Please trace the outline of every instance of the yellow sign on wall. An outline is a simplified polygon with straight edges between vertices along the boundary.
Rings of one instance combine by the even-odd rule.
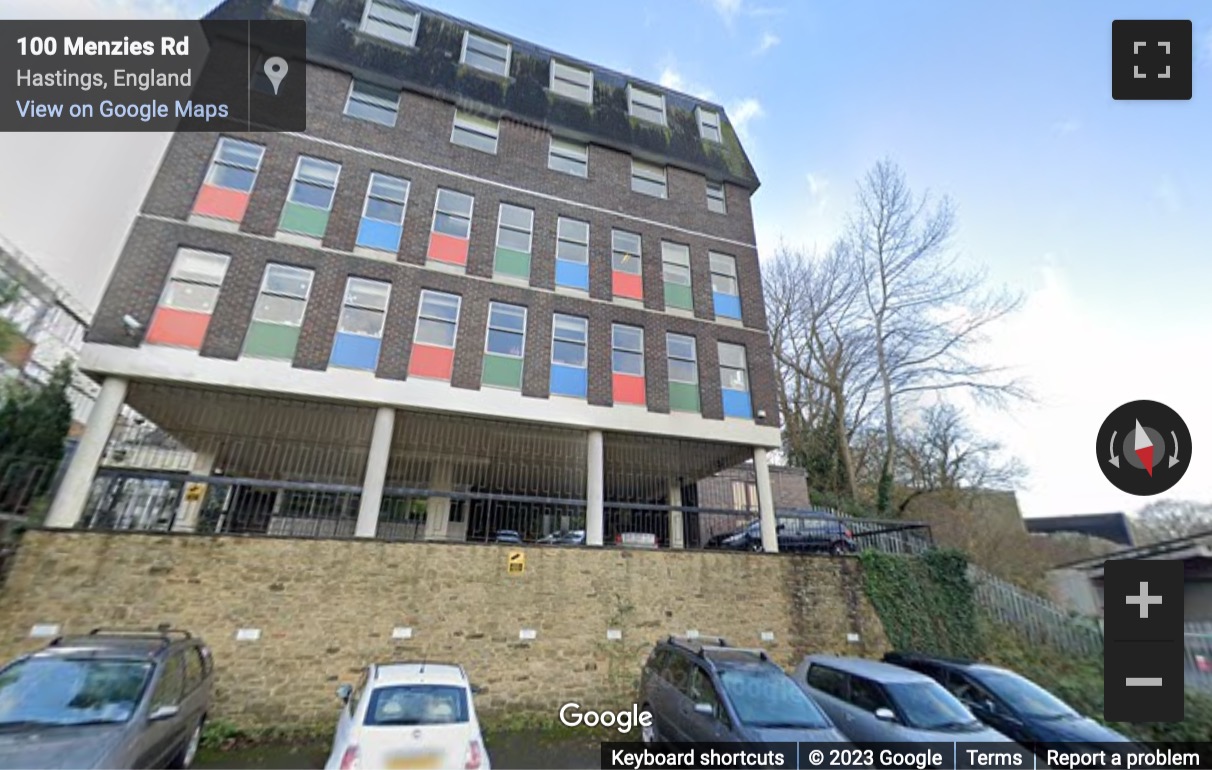
[[[206,485],[199,483],[191,483],[186,487],[185,496],[185,500],[189,502],[195,502],[202,499],[205,491]]]
[[[525,556],[523,552],[514,551],[509,553],[507,563],[507,572],[510,574],[520,574],[524,572],[525,566]]]

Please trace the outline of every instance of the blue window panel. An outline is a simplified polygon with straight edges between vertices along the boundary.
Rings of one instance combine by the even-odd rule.
[[[399,245],[402,235],[402,226],[366,218],[362,218],[357,237],[357,245],[364,247],[382,250],[394,253],[398,251]]]
[[[335,339],[330,358],[330,365],[334,366],[376,371],[381,341],[377,338],[338,332]]]
[[[557,259],[555,271],[555,280],[557,285],[562,286],[582,289],[587,291],[589,287],[589,269],[587,264],[578,264]]]
[[[752,412],[750,399],[750,395],[747,391],[743,391],[723,389],[722,391],[724,416],[752,419]]]
[[[714,306],[714,310],[717,317],[725,317],[737,319],[741,319],[741,308],[739,296],[732,295],[713,292]]]
[[[553,363],[551,367],[550,384],[550,394],[585,398],[587,393],[587,370],[583,368],[571,367]]]

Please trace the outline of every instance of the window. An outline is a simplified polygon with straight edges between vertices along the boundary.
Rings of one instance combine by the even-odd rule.
[[[726,214],[725,189],[723,183],[719,183],[708,180],[706,183],[707,199],[707,206],[709,211],[721,214]]]
[[[451,142],[465,147],[492,154],[496,154],[499,132],[499,121],[481,118],[460,110],[456,110],[451,137]]]
[[[629,114],[634,117],[664,126],[666,121],[665,116],[665,100],[662,94],[641,89],[633,85],[628,85]]]
[[[184,689],[185,693],[192,693],[203,681],[205,677],[205,670],[202,658],[197,648],[188,648],[182,653],[184,657]]]
[[[850,682],[850,703],[868,712],[873,712],[880,708],[891,708],[891,705],[879,685],[866,679],[852,675]]]
[[[633,159],[632,164],[631,185],[632,191],[665,199],[667,190],[666,173],[666,168]]]
[[[461,303],[461,296],[429,290],[422,290],[419,301],[417,320],[408,372],[409,376],[447,380],[451,379]]]
[[[366,34],[401,45],[409,47],[415,46],[420,14],[404,9],[391,0],[368,0],[360,30]]]
[[[559,314],[553,316],[553,335],[551,361],[550,392],[554,395],[560,395],[586,398],[587,379],[586,375],[587,363],[588,319],[582,317]]]
[[[573,142],[552,137],[549,152],[549,168],[565,173],[582,177],[587,177],[588,161],[588,145]]]
[[[588,256],[589,252],[589,222],[563,217],[557,219],[557,239],[555,277],[555,285],[588,291],[589,281]]]
[[[274,7],[290,12],[302,15],[310,15],[314,5],[315,0],[274,0]]]
[[[723,406],[723,410],[726,417],[752,418],[745,350],[742,345],[720,342],[718,348]]]
[[[895,706],[895,710],[903,719],[906,725],[914,728],[928,730],[944,729],[957,725],[975,725],[976,721],[970,711],[940,685],[932,680],[927,682],[904,682],[888,683],[884,685],[887,697]]]
[[[774,667],[756,669],[728,668],[718,672],[723,691],[727,695],[740,722],[760,728],[766,725],[780,723],[795,729],[828,729],[831,725],[830,721],[821,710],[793,680]]]
[[[469,31],[465,33],[461,58],[461,63],[488,73],[504,77],[508,76],[511,51],[510,45],[483,37]]]
[[[550,90],[559,95],[589,104],[593,103],[593,74],[590,70],[559,62],[553,59],[551,63],[550,82]]]
[[[344,115],[393,127],[396,123],[400,100],[400,92],[353,79],[344,110]]]
[[[697,106],[696,111],[699,129],[702,139],[719,143],[722,142],[719,114],[714,111],[705,109]]]
[[[219,140],[208,171],[193,207],[193,214],[238,223],[242,221],[265,153],[264,146],[222,136]]]
[[[266,266],[259,295],[244,345],[243,356],[291,361],[294,357],[314,275],[313,270],[272,263]]]
[[[689,246],[662,241],[662,265],[664,289],[665,307],[693,311],[693,303]]]
[[[525,342],[527,311],[524,307],[495,302],[490,302],[489,310],[482,384],[488,386],[521,389]]]
[[[645,404],[643,329],[614,323],[612,327],[612,384],[615,403]]]
[[[696,667],[682,655],[672,654],[668,667],[664,670],[663,678],[670,684],[682,693],[689,695],[691,688],[691,681]]]
[[[181,654],[177,653],[170,656],[165,662],[150,699],[149,712],[153,712],[160,707],[179,705],[183,697],[184,683],[184,662]]]
[[[403,230],[403,225],[410,188],[410,181],[378,173],[371,173],[356,241],[357,246],[395,254],[398,250]]]
[[[461,266],[466,266],[468,245],[474,201],[473,196],[447,189],[439,189],[436,194],[434,217],[428,251],[428,260]]]
[[[501,203],[499,212],[497,240],[494,258],[494,273],[499,276],[506,276],[525,280],[529,280],[532,243],[533,210],[509,204]]]
[[[641,237],[637,234],[615,230],[612,233],[612,291],[614,296],[637,300],[642,300],[643,296],[641,258]]]
[[[689,693],[691,700],[694,704],[705,703],[712,707],[712,719],[725,725],[729,724],[729,719],[722,707],[714,685],[706,671],[696,664],[693,669],[689,686]]]
[[[824,693],[845,700],[848,696],[848,676],[842,672],[812,663],[806,675],[806,684],[811,687]]]
[[[738,286],[735,258],[731,256],[710,252],[709,257],[711,276],[714,312],[717,318],[741,319],[741,307]]]
[[[341,167],[338,163],[302,156],[298,160],[289,193],[278,226],[279,231],[294,233],[319,239],[323,237],[327,226]]]
[[[377,368],[381,339],[383,332],[391,288],[389,283],[354,277],[349,277],[346,288],[336,336],[330,358],[330,364],[334,366],[372,371]]]
[[[378,687],[371,693],[364,723],[369,726],[395,727],[400,730],[404,727],[463,724],[468,723],[471,711],[468,703],[465,686],[430,684],[408,684]]]
[[[694,337],[670,333],[666,337],[668,363],[669,399],[671,411],[700,412],[696,342]]]
[[[148,343],[200,349],[209,325],[230,260],[227,255],[184,248],[178,250],[170,270],[166,286],[145,338]]]

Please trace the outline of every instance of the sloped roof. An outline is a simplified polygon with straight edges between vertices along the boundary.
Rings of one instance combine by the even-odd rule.
[[[1025,518],[1024,523],[1028,532],[1037,534],[1072,533],[1096,537],[1129,547],[1135,545],[1132,530],[1126,514],[1119,512],[1109,513],[1033,518]]]

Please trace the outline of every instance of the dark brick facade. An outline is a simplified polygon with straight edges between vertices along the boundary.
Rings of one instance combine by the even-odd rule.
[[[547,398],[553,312],[585,316],[590,322],[588,402],[601,405],[611,404],[610,325],[622,323],[644,327],[648,410],[669,412],[665,332],[693,335],[697,341],[703,416],[722,420],[716,341],[732,342],[746,346],[754,412],[765,410],[760,425],[777,426],[776,389],[765,318],[757,253],[750,245],[754,239],[747,189],[729,185],[726,216],[707,211],[704,177],[670,167],[668,200],[631,192],[629,156],[593,145],[588,180],[547,169],[548,133],[505,120],[495,156],[449,143],[454,106],[414,94],[404,94],[397,126],[388,128],[342,116],[349,76],[313,67],[308,138],[283,134],[241,135],[268,148],[239,234],[185,223],[218,138],[213,134],[177,134],[173,139],[137,220],[88,334],[88,342],[132,346],[141,342],[126,332],[121,319],[128,314],[148,325],[178,246],[228,253],[232,259],[201,353],[205,356],[235,360],[240,352],[267,261],[308,267],[316,271],[294,367],[317,370],[326,369],[347,278],[356,276],[391,282],[392,290],[377,377],[402,380],[406,375],[419,292],[426,288],[458,294],[463,297],[452,387],[479,389],[488,303],[495,300],[529,307],[523,395]],[[343,166],[322,251],[273,238],[299,154],[335,161]],[[401,247],[395,262],[352,255],[353,250],[369,176],[372,170],[402,177],[411,183]],[[466,276],[424,268],[436,191],[441,186],[476,196]],[[535,209],[530,288],[491,281],[498,208],[502,201]],[[590,221],[590,298],[553,292],[557,216]],[[645,309],[610,302],[611,228],[637,232],[642,236]],[[690,246],[695,319],[664,314],[661,266],[661,239]],[[745,328],[715,323],[707,258],[710,250],[736,257]],[[611,211],[707,234],[693,235],[673,227],[612,215]],[[334,144],[365,148],[370,154]]]

